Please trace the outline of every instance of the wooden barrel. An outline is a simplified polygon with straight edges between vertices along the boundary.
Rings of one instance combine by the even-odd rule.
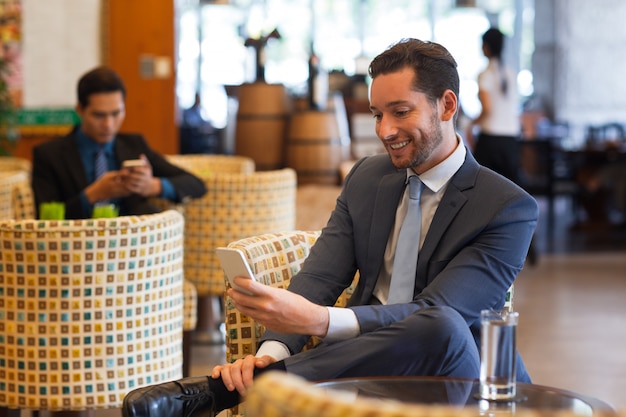
[[[270,170],[282,168],[284,164],[285,137],[289,113],[291,112],[291,104],[284,85],[278,84],[268,84],[260,82],[240,85],[238,95],[239,103],[235,136],[235,154],[252,158],[255,162],[257,170]]]
[[[340,184],[340,166],[342,162],[350,158],[350,140],[340,133],[342,131],[335,111],[303,111],[292,114],[287,136],[286,165],[296,170],[299,184],[315,183],[320,184]]]

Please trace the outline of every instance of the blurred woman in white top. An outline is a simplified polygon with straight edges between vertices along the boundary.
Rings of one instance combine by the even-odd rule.
[[[492,28],[483,34],[483,53],[489,60],[486,69],[478,75],[479,98],[482,108],[480,115],[472,123],[480,128],[474,149],[474,155],[479,163],[518,183],[519,157],[519,149],[518,138],[520,134],[519,103],[515,74],[503,61],[501,56],[504,44],[505,37],[498,29]]]

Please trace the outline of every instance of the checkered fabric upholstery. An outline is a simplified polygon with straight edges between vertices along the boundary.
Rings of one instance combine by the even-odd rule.
[[[260,282],[274,287],[283,288],[287,287],[291,278],[299,271],[311,248],[320,234],[320,231],[289,231],[259,235],[232,242],[227,246],[242,250],[256,278]],[[228,362],[232,362],[249,354],[256,354],[259,338],[266,329],[249,317],[242,314],[234,308],[230,298],[225,296],[226,336],[226,358]],[[345,306],[358,280],[358,275],[350,288],[346,289],[335,305],[341,307]],[[228,415],[246,415],[243,404],[228,411]],[[309,344],[309,348],[316,344],[316,340],[312,339]],[[229,287],[228,280],[224,279],[225,285]]]
[[[21,220],[34,219],[36,215],[34,197],[30,182],[30,173],[26,174],[22,172],[22,178],[14,186],[12,195],[13,215],[15,220]]]
[[[250,158],[241,156],[194,154],[177,155],[166,155],[165,158],[172,164],[182,168],[192,173],[198,177],[203,178],[208,175],[218,172],[225,173],[251,173],[255,171],[255,162]],[[171,201],[156,198],[152,200],[156,206],[162,209],[176,209],[184,213],[184,203],[178,204],[172,203]]]
[[[183,216],[175,211],[166,211],[158,214],[101,219],[50,221],[36,220],[0,220],[0,383],[0,407],[39,410],[74,410],[120,408],[125,393],[137,387],[176,379],[182,376],[183,293]]]
[[[0,171],[0,219],[13,219],[14,217],[13,213],[12,196],[15,180],[20,176],[24,173],[13,171],[6,171],[4,172]]]
[[[2,171],[3,167],[20,167],[30,169],[30,161],[24,159],[16,158],[0,158],[0,219],[5,219],[26,220],[35,218],[35,208],[34,197],[30,182],[30,171],[22,170],[21,172],[15,171]],[[190,282],[185,279],[183,288],[184,300],[184,324],[183,326],[185,330],[194,330],[197,323],[197,292],[195,286]],[[2,160],[11,159],[11,163]]]
[[[204,177],[210,174],[221,173],[251,173],[255,171],[255,163],[253,159],[242,156],[216,155],[194,154],[187,154],[183,155],[167,155],[166,159],[171,163],[193,173],[199,177]]]
[[[30,160],[24,158],[8,156],[0,156],[0,171],[23,171],[30,172],[32,164],[31,164]]]
[[[188,155],[167,155],[166,158],[169,162],[193,173],[198,177],[203,178],[217,172],[224,173],[252,173],[255,169],[255,163],[251,158],[240,156],[216,155],[199,155],[192,154]],[[195,329],[197,321],[197,291],[195,285],[186,279],[185,286],[185,330],[191,330]],[[156,204],[163,208],[174,208],[185,214],[185,205],[181,204],[175,206],[169,202],[160,200]],[[192,268],[186,261],[185,268],[187,269]],[[193,275],[197,274],[196,268],[194,268]],[[190,243],[186,241],[185,246],[187,247]]]
[[[30,219],[34,218],[34,200],[30,184],[30,173],[27,171],[4,171],[0,170],[0,219]]]
[[[476,407],[462,407],[455,405],[406,403],[395,400],[362,396],[355,392],[335,390],[324,388],[295,375],[273,371],[265,373],[258,378],[246,398],[248,406],[247,417],[310,417],[329,416],[372,417],[475,417],[498,414],[485,412]],[[519,417],[543,417],[554,416],[554,411],[547,413],[531,410],[520,410],[516,413],[507,409],[503,413],[519,415]],[[575,414],[556,414],[562,417],[575,417]]]
[[[254,172],[249,174],[229,173],[215,173],[202,177],[208,190],[206,196],[191,201],[185,205],[185,277],[195,284],[199,295],[217,295],[221,297],[224,292],[224,273],[215,253],[215,247],[224,246],[235,240],[264,233],[293,229],[295,225],[296,174],[293,169],[288,168],[280,170]]]

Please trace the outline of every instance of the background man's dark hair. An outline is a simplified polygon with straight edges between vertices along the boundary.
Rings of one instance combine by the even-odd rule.
[[[444,91],[449,89],[459,96],[459,77],[457,69],[457,63],[447,49],[437,43],[408,38],[395,43],[373,60],[369,67],[369,74],[373,79],[379,75],[395,72],[405,67],[412,67],[415,74],[413,86],[415,90],[424,93],[433,104],[443,95]]]
[[[110,68],[105,66],[101,66],[91,70],[83,75],[78,82],[77,91],[78,102],[82,107],[86,107],[89,103],[89,96],[93,94],[102,93],[121,92],[124,99],[126,96],[126,91],[124,83],[117,73]]]

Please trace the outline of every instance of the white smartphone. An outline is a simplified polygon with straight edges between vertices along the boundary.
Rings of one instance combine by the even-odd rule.
[[[134,159],[132,160],[126,160],[122,162],[122,168],[126,168],[141,167],[145,165],[145,161],[142,159]]]
[[[253,294],[235,284],[234,277],[239,276],[247,277],[255,281],[255,277],[251,270],[243,252],[239,249],[224,247],[219,247],[215,250],[228,280],[231,286],[238,291],[242,292],[249,295],[253,295]]]

